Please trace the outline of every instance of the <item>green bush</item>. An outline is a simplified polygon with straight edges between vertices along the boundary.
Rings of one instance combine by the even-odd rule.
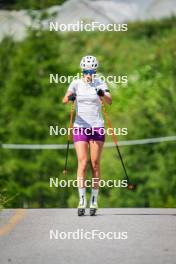
[[[100,62],[100,72],[106,75],[128,75],[128,86],[118,85],[114,87],[110,86],[113,99],[113,104],[107,109],[114,127],[128,127],[128,136],[117,137],[119,140],[147,138],[174,135],[176,130],[175,118],[176,114],[176,94],[175,90],[176,80],[176,51],[175,47],[176,35],[175,18],[158,21],[143,22],[129,24],[129,31],[124,33],[104,32],[53,33],[42,30],[29,30],[27,38],[21,42],[14,42],[9,38],[4,39],[0,45],[0,59],[2,63],[0,70],[0,91],[1,105],[0,134],[2,143],[61,144],[66,143],[68,137],[49,136],[49,125],[68,126],[70,106],[63,106],[61,100],[68,86],[67,84],[49,84],[49,73],[55,73],[62,75],[75,75],[79,70],[79,61],[84,54],[92,54],[97,56]],[[0,149],[1,154],[0,169],[0,189],[6,188],[8,197],[17,196],[8,203],[8,207],[68,207],[77,205],[77,190],[73,188],[49,188],[49,177],[64,179],[62,172],[64,165],[65,150],[14,150]],[[166,143],[120,147],[129,175],[138,186],[135,192],[130,192],[126,189],[101,189],[100,207],[175,207],[176,170],[175,163],[176,157],[175,142],[164,142]],[[114,148],[105,148],[102,157],[102,179],[123,179],[123,172]],[[70,150],[68,179],[75,179],[77,162],[74,150]],[[107,137],[107,141],[111,141],[111,137]],[[87,175],[90,177],[90,168]]]

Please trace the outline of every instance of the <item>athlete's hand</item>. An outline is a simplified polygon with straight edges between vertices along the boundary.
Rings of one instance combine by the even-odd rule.
[[[76,99],[76,94],[75,93],[71,94],[69,97],[68,95],[68,100],[71,101],[75,101]]]
[[[100,89],[97,91],[97,95],[100,96],[102,96],[103,98],[104,94],[104,91]]]

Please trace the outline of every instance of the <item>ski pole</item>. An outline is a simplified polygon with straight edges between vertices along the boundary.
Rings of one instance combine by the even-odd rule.
[[[73,120],[74,108],[74,101],[72,101],[71,109],[70,114],[70,120],[69,127],[68,138],[67,142],[66,155],[64,168],[63,173],[65,176],[67,173],[67,166],[68,156],[70,141],[70,131],[72,127]]]
[[[134,184],[132,184],[127,173],[127,170],[126,170],[124,162],[119,148],[117,143],[117,139],[114,133],[114,130],[111,123],[107,113],[103,99],[100,96],[100,98],[102,105],[103,111],[109,127],[110,128],[112,129],[112,137],[116,148],[120,158],[121,162],[125,175],[128,185],[128,189],[131,190],[133,190],[135,188]]]

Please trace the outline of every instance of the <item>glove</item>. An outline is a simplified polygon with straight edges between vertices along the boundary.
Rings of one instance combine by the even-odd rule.
[[[69,97],[68,95],[68,100],[71,101],[75,101],[76,97],[76,94],[75,93],[71,94]]]
[[[104,96],[104,91],[100,89],[97,91],[97,95],[100,96]]]

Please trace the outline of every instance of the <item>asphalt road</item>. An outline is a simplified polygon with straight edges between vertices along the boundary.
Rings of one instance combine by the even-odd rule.
[[[116,263],[123,264],[148,264],[152,263],[159,264],[176,264],[176,209],[100,209],[98,215],[94,217],[87,215],[83,217],[78,217],[76,209],[29,209],[25,210],[21,209],[9,209],[0,212],[0,263],[4,264],[8,263],[17,264],[87,264],[103,263],[110,264]],[[109,232],[116,232],[116,239],[101,238]],[[82,236],[87,232],[93,232],[100,235],[101,231],[101,237],[95,235],[94,238],[89,235],[89,240]],[[80,235],[80,240],[76,238]]]

